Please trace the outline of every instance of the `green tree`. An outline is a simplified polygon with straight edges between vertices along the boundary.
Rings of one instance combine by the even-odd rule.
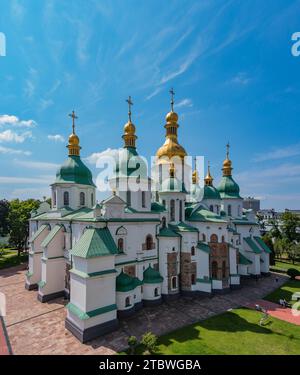
[[[274,246],[271,234],[269,233],[265,233],[262,237],[263,240],[272,252],[270,256],[270,263],[271,265],[275,265],[275,258],[276,252],[275,254]]]
[[[146,348],[148,353],[151,354],[155,352],[157,344],[157,336],[154,334],[150,332],[146,332],[142,337],[141,342],[145,347]]]
[[[292,260],[292,263],[295,264],[295,259],[296,261],[299,257],[300,259],[300,244],[295,243],[291,243],[288,247],[287,249],[287,253],[290,260]]]
[[[30,212],[34,209],[38,209],[40,202],[33,199],[29,199],[21,202],[18,198],[10,202],[10,206],[8,218],[10,231],[9,234],[9,243],[18,249],[18,257],[20,254],[20,252],[24,250],[26,246],[29,234],[29,224]]]
[[[285,250],[286,252],[286,244],[284,240],[280,238],[276,238],[274,244],[274,251],[277,258],[281,259],[284,252]]]
[[[282,238],[282,234],[279,228],[279,225],[276,219],[271,219],[269,223],[272,225],[272,228],[270,232],[271,236],[275,239],[280,239]]]
[[[282,225],[282,236],[286,238],[289,242],[299,241],[300,239],[300,235],[297,230],[298,229],[300,228],[300,217],[297,215],[291,212],[288,211],[281,215]]]
[[[0,200],[0,235],[5,236],[8,234],[9,230],[9,223],[8,219],[9,209],[9,203],[7,200],[3,199],[4,200]]]
[[[135,353],[135,349],[138,343],[138,341],[136,337],[137,336],[129,336],[127,342],[130,349],[130,354],[134,354]]]

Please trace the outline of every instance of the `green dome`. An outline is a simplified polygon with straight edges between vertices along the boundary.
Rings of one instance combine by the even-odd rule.
[[[135,277],[133,277],[123,272],[123,269],[120,274],[117,276],[116,281],[116,291],[121,292],[126,292],[135,289],[137,286],[142,285],[142,281]]]
[[[187,193],[187,192],[183,183],[175,177],[169,177],[163,181],[160,190],[160,192],[178,192]]]
[[[221,180],[220,184],[217,189],[218,189],[219,192],[222,199],[227,198],[240,198],[241,200],[240,194],[239,196],[240,189],[237,183],[233,180],[232,176],[223,176]]]
[[[88,169],[79,156],[71,155],[58,170],[56,174],[56,183],[73,183],[86,185],[95,186],[93,182],[92,175],[91,171]]]
[[[118,176],[128,176],[135,177],[133,176],[144,178],[148,178],[147,171],[147,164],[145,160],[140,156],[134,147],[127,147],[120,150],[116,157],[116,163],[114,171]]]
[[[159,271],[157,271],[149,265],[149,267],[144,271],[143,276],[144,277],[143,282],[146,283],[150,284],[153,283],[160,283],[163,281],[163,277],[160,275]]]
[[[219,191],[213,186],[205,185],[201,190],[201,200],[210,199],[215,200],[219,200],[221,199]]]

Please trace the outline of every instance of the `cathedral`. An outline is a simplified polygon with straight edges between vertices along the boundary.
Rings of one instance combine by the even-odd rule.
[[[73,122],[73,130],[68,142],[68,157],[58,170],[54,181],[51,185],[52,207],[45,212],[32,211],[30,221],[29,269],[26,275],[25,289],[37,291],[37,298],[42,303],[63,296],[68,299],[65,327],[83,343],[118,328],[118,320],[133,314],[144,306],[154,306],[166,300],[185,296],[208,296],[219,293],[227,293],[232,289],[240,287],[244,278],[265,276],[269,274],[269,260],[270,250],[261,239],[258,223],[252,210],[243,210],[243,199],[240,195],[239,186],[233,177],[228,145],[222,168],[222,179],[216,187],[208,164],[204,185],[199,183],[199,174],[195,165],[191,174],[185,166],[187,153],[178,140],[178,114],[174,111],[172,91],[171,110],[166,116],[165,126],[166,134],[164,144],[157,150],[154,168],[156,179],[150,178],[145,160],[138,153],[136,146],[137,139],[135,126],[131,119],[131,101],[129,96],[129,118],[124,127],[122,157],[117,156],[109,182],[112,193],[108,198],[98,203],[96,199],[96,186],[91,172],[81,159],[79,138],[75,130],[75,112],[71,114]],[[190,185],[184,182],[190,174],[191,178]],[[138,189],[130,189],[138,181]]]

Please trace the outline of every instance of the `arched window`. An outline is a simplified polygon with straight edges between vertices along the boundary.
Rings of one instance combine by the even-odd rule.
[[[175,201],[173,198],[170,202],[170,221],[175,221]]]
[[[162,227],[165,228],[166,226],[166,219],[164,216],[162,219]]]
[[[194,285],[196,284],[196,278],[195,274],[192,274],[191,277],[191,284]]]
[[[130,297],[128,297],[130,296],[126,297],[125,302],[125,307],[129,307],[131,305],[130,302]]]
[[[154,292],[154,296],[157,297],[159,296],[159,293],[158,288],[155,288]]]
[[[206,242],[206,237],[204,233],[203,232],[202,237],[203,242]]]
[[[94,204],[94,195],[95,194],[91,193],[91,206],[95,205]]]
[[[119,252],[124,252],[124,240],[123,238],[119,238],[118,241],[118,248]]]
[[[195,248],[193,245],[191,248],[191,255],[194,256],[195,254]]]
[[[130,206],[131,206],[131,193],[128,189],[126,195],[126,197],[127,205]]]
[[[225,278],[226,276],[226,263],[224,260],[222,263],[222,278]]]
[[[218,241],[218,236],[216,234],[212,234],[210,237],[210,242],[217,243]]]
[[[210,211],[213,212],[214,210],[213,209],[213,205],[210,205]]]
[[[80,192],[80,205],[83,206],[85,205],[85,196],[84,192]]]
[[[53,207],[57,206],[56,205],[56,192],[57,191],[53,190],[53,195],[52,193],[53,197]]]
[[[142,207],[145,208],[146,206],[146,195],[145,191],[142,191]]]
[[[218,216],[220,212],[220,210],[219,205],[216,205],[216,209]]]
[[[146,240],[146,250],[151,250],[153,247],[153,240],[151,235],[149,235],[151,234],[147,235]]]
[[[182,221],[182,215],[183,211],[182,202],[180,199],[179,204],[179,221]]]
[[[223,234],[222,236],[222,243],[226,242],[225,241],[225,238]]]
[[[241,208],[239,204],[238,207],[238,216],[241,216]]]
[[[218,273],[218,265],[216,261],[213,261],[212,264],[212,277],[213,279],[217,279]]]
[[[231,205],[228,205],[228,209],[227,207],[228,212],[228,216],[231,216],[232,212],[231,211]]]
[[[172,289],[176,289],[177,287],[177,277],[175,276],[173,277],[172,278]]]
[[[165,208],[166,208],[166,201],[164,200],[163,199],[162,203]]]
[[[176,251],[175,247],[172,247],[172,251],[175,252]]]
[[[68,206],[69,204],[69,192],[64,192],[63,197],[64,206]]]

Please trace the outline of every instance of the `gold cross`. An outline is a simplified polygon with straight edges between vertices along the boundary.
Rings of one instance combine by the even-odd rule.
[[[226,152],[226,158],[229,159],[229,152],[230,146],[229,141],[226,146],[227,151]]]
[[[75,133],[75,119],[79,119],[78,118],[76,115],[74,109],[71,114],[68,115],[72,118],[72,129],[74,135]]]
[[[132,99],[131,101],[131,96],[129,96],[127,100],[126,98],[126,102],[128,103],[128,112],[129,120],[131,123],[131,107],[133,104]]]
[[[171,95],[171,111],[173,112],[174,101],[174,97],[175,93],[172,87],[170,91],[169,91]]]

